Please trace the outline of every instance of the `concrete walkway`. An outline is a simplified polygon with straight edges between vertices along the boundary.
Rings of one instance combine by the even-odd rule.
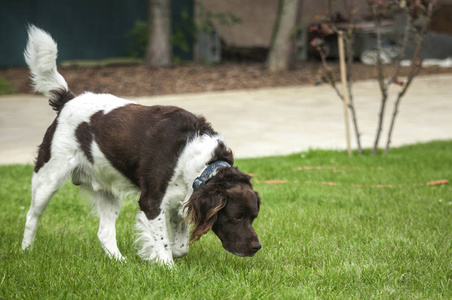
[[[288,154],[313,148],[332,149],[346,149],[342,104],[332,89],[326,84],[319,86],[301,86],[281,88],[217,92],[151,97],[129,98],[141,104],[148,105],[158,104],[179,106],[198,114],[204,115],[223,136],[238,158]],[[452,74],[417,77],[402,101],[393,136],[393,146],[440,139],[452,139]],[[55,115],[44,97],[30,95],[0,96],[0,164],[33,163],[37,148],[47,128],[51,123]],[[354,84],[354,96],[363,146],[368,148],[372,146],[377,126],[377,118],[380,102],[380,94],[376,81],[362,81]],[[387,108],[385,122],[380,145],[384,148],[395,96],[398,88],[393,86]],[[351,129],[352,147],[355,147],[354,131]]]

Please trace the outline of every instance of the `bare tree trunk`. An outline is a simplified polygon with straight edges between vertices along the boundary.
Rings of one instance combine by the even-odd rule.
[[[385,150],[385,155],[389,154],[388,153],[391,142],[392,134],[394,127],[396,118],[398,113],[398,109],[402,98],[411,84],[415,77],[419,72],[422,66],[422,61],[419,57],[423,46],[425,35],[430,25],[432,17],[433,11],[434,6],[435,8],[436,1],[434,0],[428,3],[427,10],[427,14],[425,22],[423,26],[419,35],[418,41],[413,57],[412,62],[406,84],[405,85],[398,95],[395,103],[392,117],[388,134],[387,142]],[[406,44],[404,44],[402,54],[404,55]],[[404,42],[408,41],[408,37],[404,38]],[[408,35],[408,30],[406,30],[404,34]],[[400,66],[400,60],[399,63]]]
[[[374,21],[376,26],[377,34],[377,60],[376,65],[380,90],[382,96],[380,110],[378,116],[378,124],[372,152],[372,156],[377,154],[379,141],[381,135],[385,110],[388,94],[388,86],[384,83],[383,66],[381,55],[382,46],[381,23],[381,17],[378,11],[376,6],[369,4]]]
[[[362,154],[362,148],[360,140],[360,135],[355,108],[354,105],[354,100],[352,90],[352,84],[351,80],[352,68],[354,53],[353,47],[355,39],[355,35],[353,31],[354,25],[354,16],[355,12],[354,7],[354,0],[348,1],[344,0],[344,6],[346,7],[346,11],[349,12],[349,24],[347,36],[345,40],[346,44],[347,60],[347,84],[349,95],[349,108],[351,112],[352,120],[354,127],[358,151],[359,154]]]
[[[271,71],[281,71],[288,70],[294,59],[294,31],[297,24],[300,0],[280,0],[278,12],[278,17],[274,29],[271,47],[267,60],[267,68]]]
[[[386,91],[381,93],[383,93],[383,95],[382,96],[380,108],[378,116],[378,123],[377,130],[374,142],[372,153],[372,155],[376,155],[378,151],[378,147],[379,141],[381,134],[383,125],[383,121],[385,112],[385,110],[387,99]]]
[[[438,0],[427,0],[429,1],[412,3],[407,2],[397,3],[408,19],[410,14],[417,10],[424,14],[426,18],[424,25],[420,33],[407,80],[405,84],[402,83],[403,87],[401,92],[397,96],[389,129],[387,142],[385,150],[385,156],[388,153],[396,118],[401,100],[415,77],[418,73],[422,65],[422,61],[419,57],[422,48],[425,35],[431,21],[433,9]],[[375,3],[369,0],[367,1],[372,14],[377,30],[377,64],[378,80],[382,97],[377,131],[372,153],[373,155],[377,154],[379,139],[381,135],[383,119],[385,112],[385,107],[387,100],[389,86],[394,83],[400,83],[397,78],[400,70],[400,61],[404,58],[408,40],[408,36],[410,29],[410,23],[406,24],[401,50],[396,63],[395,71],[392,77],[385,83],[383,73],[383,67],[381,57],[382,46],[381,45],[381,7],[381,3]]]
[[[170,38],[171,29],[170,0],[149,0],[149,36],[145,59],[145,65],[149,67],[166,67],[171,65],[171,60],[172,52]]]

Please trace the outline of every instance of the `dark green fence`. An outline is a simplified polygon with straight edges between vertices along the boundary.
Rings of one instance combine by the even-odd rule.
[[[23,53],[26,43],[26,24],[33,24],[49,32],[58,43],[59,51],[59,60],[88,59],[101,59],[115,57],[125,57],[130,55],[129,50],[133,46],[135,38],[129,34],[137,20],[146,21],[148,4],[148,0],[12,0],[1,0],[0,5],[0,66],[19,66],[24,65]],[[172,22],[174,28],[178,28],[182,16],[193,18],[193,0],[172,0]],[[178,47],[174,47],[173,52],[177,57],[183,60],[191,60],[193,55],[192,48],[193,39],[188,36],[184,42],[190,44],[182,50]]]

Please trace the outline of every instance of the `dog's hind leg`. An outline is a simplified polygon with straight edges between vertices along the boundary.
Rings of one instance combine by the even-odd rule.
[[[103,248],[109,257],[119,260],[123,260],[124,258],[120,252],[117,246],[116,233],[115,224],[119,214],[121,206],[121,198],[116,197],[109,193],[104,191],[90,191],[96,206],[99,216],[99,229],[97,235],[100,241]]]
[[[22,249],[24,250],[31,246],[34,240],[40,218],[48,205],[55,192],[64,184],[70,173],[71,169],[67,167],[67,162],[64,168],[61,167],[62,163],[55,160],[51,160],[33,174],[32,181],[32,197],[30,209],[27,214],[24,235],[22,243]]]

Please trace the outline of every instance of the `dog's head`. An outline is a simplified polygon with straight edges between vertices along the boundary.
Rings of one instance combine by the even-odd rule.
[[[222,169],[205,185],[195,191],[185,206],[188,212],[188,221],[193,223],[193,227],[190,238],[190,242],[194,242],[207,232],[212,229],[221,241],[224,248],[228,251],[239,256],[253,256],[261,247],[258,237],[252,225],[253,221],[258,215],[260,204],[260,199],[257,193],[253,190],[249,176],[241,172],[236,168],[231,167]]]

